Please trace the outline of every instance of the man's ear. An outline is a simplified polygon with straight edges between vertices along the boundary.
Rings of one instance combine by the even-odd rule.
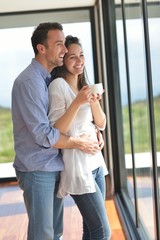
[[[37,49],[39,53],[44,54],[45,52],[45,46],[41,44],[37,44]]]

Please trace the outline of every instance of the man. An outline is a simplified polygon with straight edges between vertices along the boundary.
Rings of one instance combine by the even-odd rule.
[[[89,154],[93,154],[102,148],[96,143],[90,141],[87,137],[79,138],[67,137],[61,134],[57,129],[50,126],[48,119],[48,86],[51,80],[51,73],[55,67],[63,65],[63,58],[67,50],[64,44],[65,39],[63,31],[62,25],[58,23],[41,23],[34,31],[31,40],[35,56],[31,63],[17,78],[14,83],[12,91],[12,114],[15,152],[16,154],[14,164],[19,185],[23,191],[24,200],[29,219],[28,230],[28,240],[58,240],[62,236],[63,226],[63,200],[56,197],[60,174],[64,167],[61,155],[58,149],[67,148],[77,148]]]

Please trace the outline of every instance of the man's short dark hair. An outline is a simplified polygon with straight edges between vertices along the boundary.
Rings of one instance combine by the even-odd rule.
[[[37,46],[39,44],[44,44],[44,46],[47,40],[48,35],[48,31],[53,30],[61,30],[62,32],[63,28],[62,25],[60,23],[56,22],[48,22],[44,23],[40,23],[35,29],[32,35],[31,40],[32,45],[35,55],[39,54],[38,53]]]

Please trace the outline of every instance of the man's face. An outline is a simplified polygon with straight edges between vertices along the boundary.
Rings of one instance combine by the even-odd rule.
[[[63,31],[59,30],[50,30],[48,33],[47,45],[45,46],[45,50],[44,55],[46,64],[48,69],[52,69],[58,66],[62,66],[63,64],[63,58],[65,54],[66,52],[67,54],[67,50],[64,44],[65,40],[65,37]]]

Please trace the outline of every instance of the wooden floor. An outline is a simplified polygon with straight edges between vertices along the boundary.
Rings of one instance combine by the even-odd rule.
[[[16,182],[10,183],[0,183],[0,240],[27,240],[27,226],[28,220],[26,212],[23,201],[22,192],[18,187]],[[63,240],[81,240],[82,232],[82,220],[79,211],[72,200],[68,195],[65,200],[64,221],[64,233]],[[112,240],[123,240],[125,239],[123,231],[117,214],[113,199],[106,201],[106,208],[112,232]]]

